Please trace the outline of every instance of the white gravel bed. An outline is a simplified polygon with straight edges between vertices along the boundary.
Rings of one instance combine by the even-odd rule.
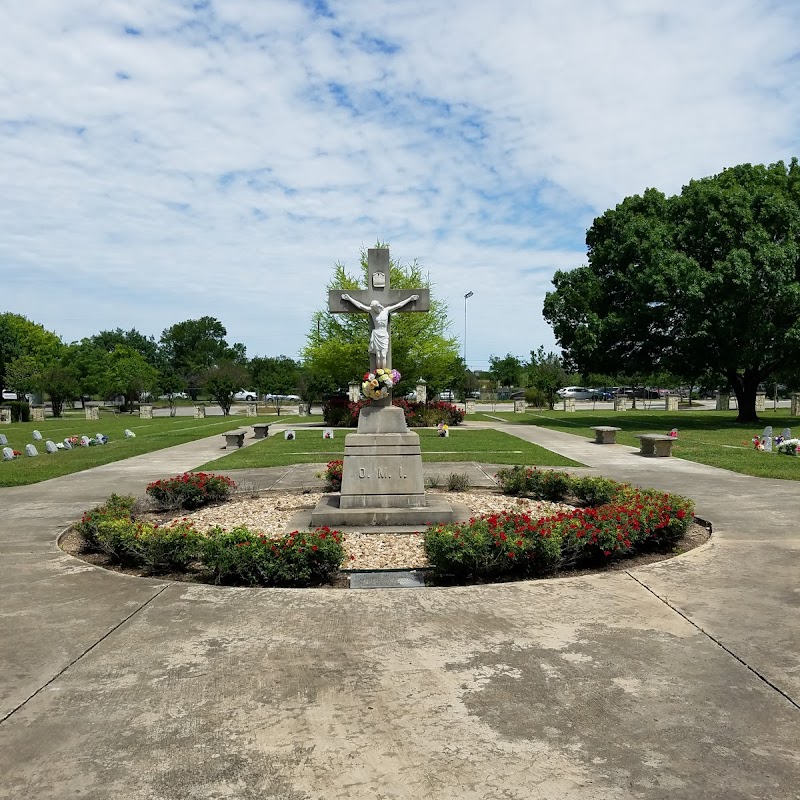
[[[216,526],[228,530],[242,525],[273,537],[282,535],[294,514],[300,510],[314,508],[323,495],[319,492],[295,492],[269,493],[253,497],[237,497],[224,504],[191,512],[182,517],[192,522],[198,530],[204,531]],[[422,534],[389,534],[356,532],[345,534],[342,542],[347,554],[343,569],[377,569],[426,567],[427,563],[423,548]],[[506,496],[494,491],[476,489],[466,492],[441,492],[453,501],[463,503],[476,515],[500,512],[507,509],[527,513],[536,518],[553,514],[560,510],[571,510],[567,505]]]

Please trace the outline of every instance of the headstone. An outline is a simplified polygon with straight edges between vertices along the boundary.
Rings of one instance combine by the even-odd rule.
[[[64,446],[66,450],[71,450],[73,447],[72,442],[67,438],[66,437],[63,441]]]
[[[47,440],[45,444],[45,448],[47,453],[55,453],[58,449],[55,443],[51,440]]]
[[[2,450],[2,457],[3,461],[9,461],[14,459],[13,449],[9,447],[4,447]]]
[[[784,440],[792,438],[791,429],[787,427],[782,430],[781,436]]]
[[[307,405],[301,402],[298,407],[298,415],[301,416],[306,416],[307,414]]]
[[[287,430],[284,432],[284,436],[285,440],[293,440],[297,437],[294,430]]]
[[[576,402],[574,398],[563,398],[563,412],[575,412],[576,408]]]
[[[773,452],[773,436],[764,436],[762,439],[762,444],[765,452]]]
[[[0,445],[4,446],[8,444],[8,442],[7,438],[4,434],[0,434]]]
[[[248,403],[246,406],[246,417],[253,417],[257,416],[257,407],[256,403]]]
[[[41,422],[45,421],[45,409],[39,406],[35,406],[31,408],[31,420],[35,422]]]
[[[328,428],[323,430],[323,439],[334,439],[334,430],[330,428]]]
[[[146,404],[144,405],[140,404],[140,408],[139,413],[141,419],[153,419],[153,406]]]
[[[664,399],[665,401],[665,411],[677,411],[679,399],[677,395],[666,395]]]
[[[765,410],[766,394],[764,393],[757,393],[755,400],[755,408],[756,412],[762,412]]]
[[[0,408],[0,424],[11,424],[11,410],[7,408]]]
[[[194,419],[202,419],[206,417],[206,410],[205,405],[195,405],[194,410]]]
[[[800,393],[792,393],[790,397],[790,414],[793,416],[800,416]]]
[[[80,441],[80,445],[83,447],[88,447],[90,442],[90,438],[86,435],[82,435]]]
[[[615,396],[614,401],[614,410],[615,412],[627,410],[627,398],[623,396]]]
[[[769,437],[773,436],[773,427],[769,425],[764,428],[762,436],[765,437]]]
[[[85,418],[88,420],[99,420],[99,412],[97,406],[85,407]]]
[[[34,430],[32,435],[34,440],[36,441],[40,441],[43,439],[42,435],[38,430]]]
[[[131,438],[135,438],[136,434],[132,431],[130,429],[125,429],[124,434],[124,435],[126,439]]]
[[[726,392],[720,392],[717,398],[715,408],[719,411],[726,411],[730,410],[730,395]]]
[[[32,457],[38,456],[39,454],[36,448],[33,444],[27,444],[25,448],[25,452],[27,456]]]
[[[97,444],[104,445],[108,442],[108,437],[101,433],[97,433],[95,436],[95,440]]]

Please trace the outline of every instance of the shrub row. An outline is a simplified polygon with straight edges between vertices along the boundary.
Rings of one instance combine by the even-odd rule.
[[[420,403],[408,401],[402,398],[397,398],[393,400],[393,405],[403,409],[408,427],[434,427],[441,422],[451,426],[459,425],[464,420],[465,412],[452,403],[440,402]],[[361,409],[366,406],[371,404],[371,400],[361,400],[357,402],[352,402],[345,398],[336,397],[323,404],[323,413],[325,424],[336,427],[356,427]]]
[[[211,473],[186,473],[182,475],[157,481],[148,485],[146,489],[147,494],[161,509],[173,509],[178,508],[195,509],[208,504],[219,502],[227,499],[236,486],[235,482],[228,477]]]
[[[511,468],[505,468],[498,471],[496,477],[501,490],[505,494],[528,497],[556,502],[571,496],[585,505],[596,506],[611,502],[625,485],[603,477],[588,476],[577,479],[564,472],[516,466]]]
[[[688,499],[650,489],[643,490],[606,479],[575,479],[564,473],[534,471],[527,484],[543,499],[559,499],[571,491],[584,498],[599,499],[600,505],[560,513],[535,520],[528,514],[511,511],[472,518],[467,523],[433,526],[426,531],[424,541],[426,554],[431,565],[438,573],[464,578],[490,579],[505,576],[531,576],[575,565],[588,565],[631,555],[638,550],[670,547],[683,535],[693,519],[693,503]],[[512,474],[506,486],[515,486],[520,477],[517,470],[504,470]]]

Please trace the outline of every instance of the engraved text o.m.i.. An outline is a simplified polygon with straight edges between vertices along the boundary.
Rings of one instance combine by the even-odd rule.
[[[380,478],[388,478],[392,477],[388,474],[387,468],[379,466],[377,468],[377,476],[380,480]]]

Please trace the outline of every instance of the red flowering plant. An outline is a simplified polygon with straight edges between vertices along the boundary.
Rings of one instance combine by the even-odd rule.
[[[84,512],[80,521],[72,527],[84,539],[85,549],[100,549],[100,543],[97,538],[100,525],[111,520],[121,520],[130,522],[132,518],[131,512],[135,502],[135,496],[122,496],[112,493],[105,503]]]
[[[199,472],[195,473],[188,472],[182,475],[156,481],[147,486],[146,492],[155,502],[158,506],[165,509],[178,508],[196,509],[202,506],[226,500],[236,487],[235,481],[225,476]]]
[[[305,586],[329,582],[342,564],[345,554],[341,542],[341,533],[326,527],[307,532],[295,531],[286,535],[273,538],[245,527],[240,527],[230,531],[212,529],[205,538],[200,558],[203,565],[209,572],[215,583],[273,586]]]
[[[343,467],[343,460],[339,459],[328,462],[326,466],[326,470],[321,475],[325,481],[325,485],[326,491],[335,492],[341,491]]]
[[[502,574],[528,575],[582,563],[591,563],[626,556],[650,547],[671,547],[686,531],[693,518],[693,503],[688,499],[650,489],[641,489],[603,479],[603,484],[582,484],[578,492],[586,498],[613,499],[594,507],[575,509],[535,520],[524,514],[508,512],[477,517],[464,524],[433,526],[425,532],[425,552],[432,567],[441,574],[479,578]],[[517,468],[508,472],[506,486],[522,489],[519,493],[542,488],[541,476],[545,473]],[[554,473],[549,479],[550,487],[563,488],[564,482],[556,480],[556,475],[563,475],[568,484],[569,475]]]

